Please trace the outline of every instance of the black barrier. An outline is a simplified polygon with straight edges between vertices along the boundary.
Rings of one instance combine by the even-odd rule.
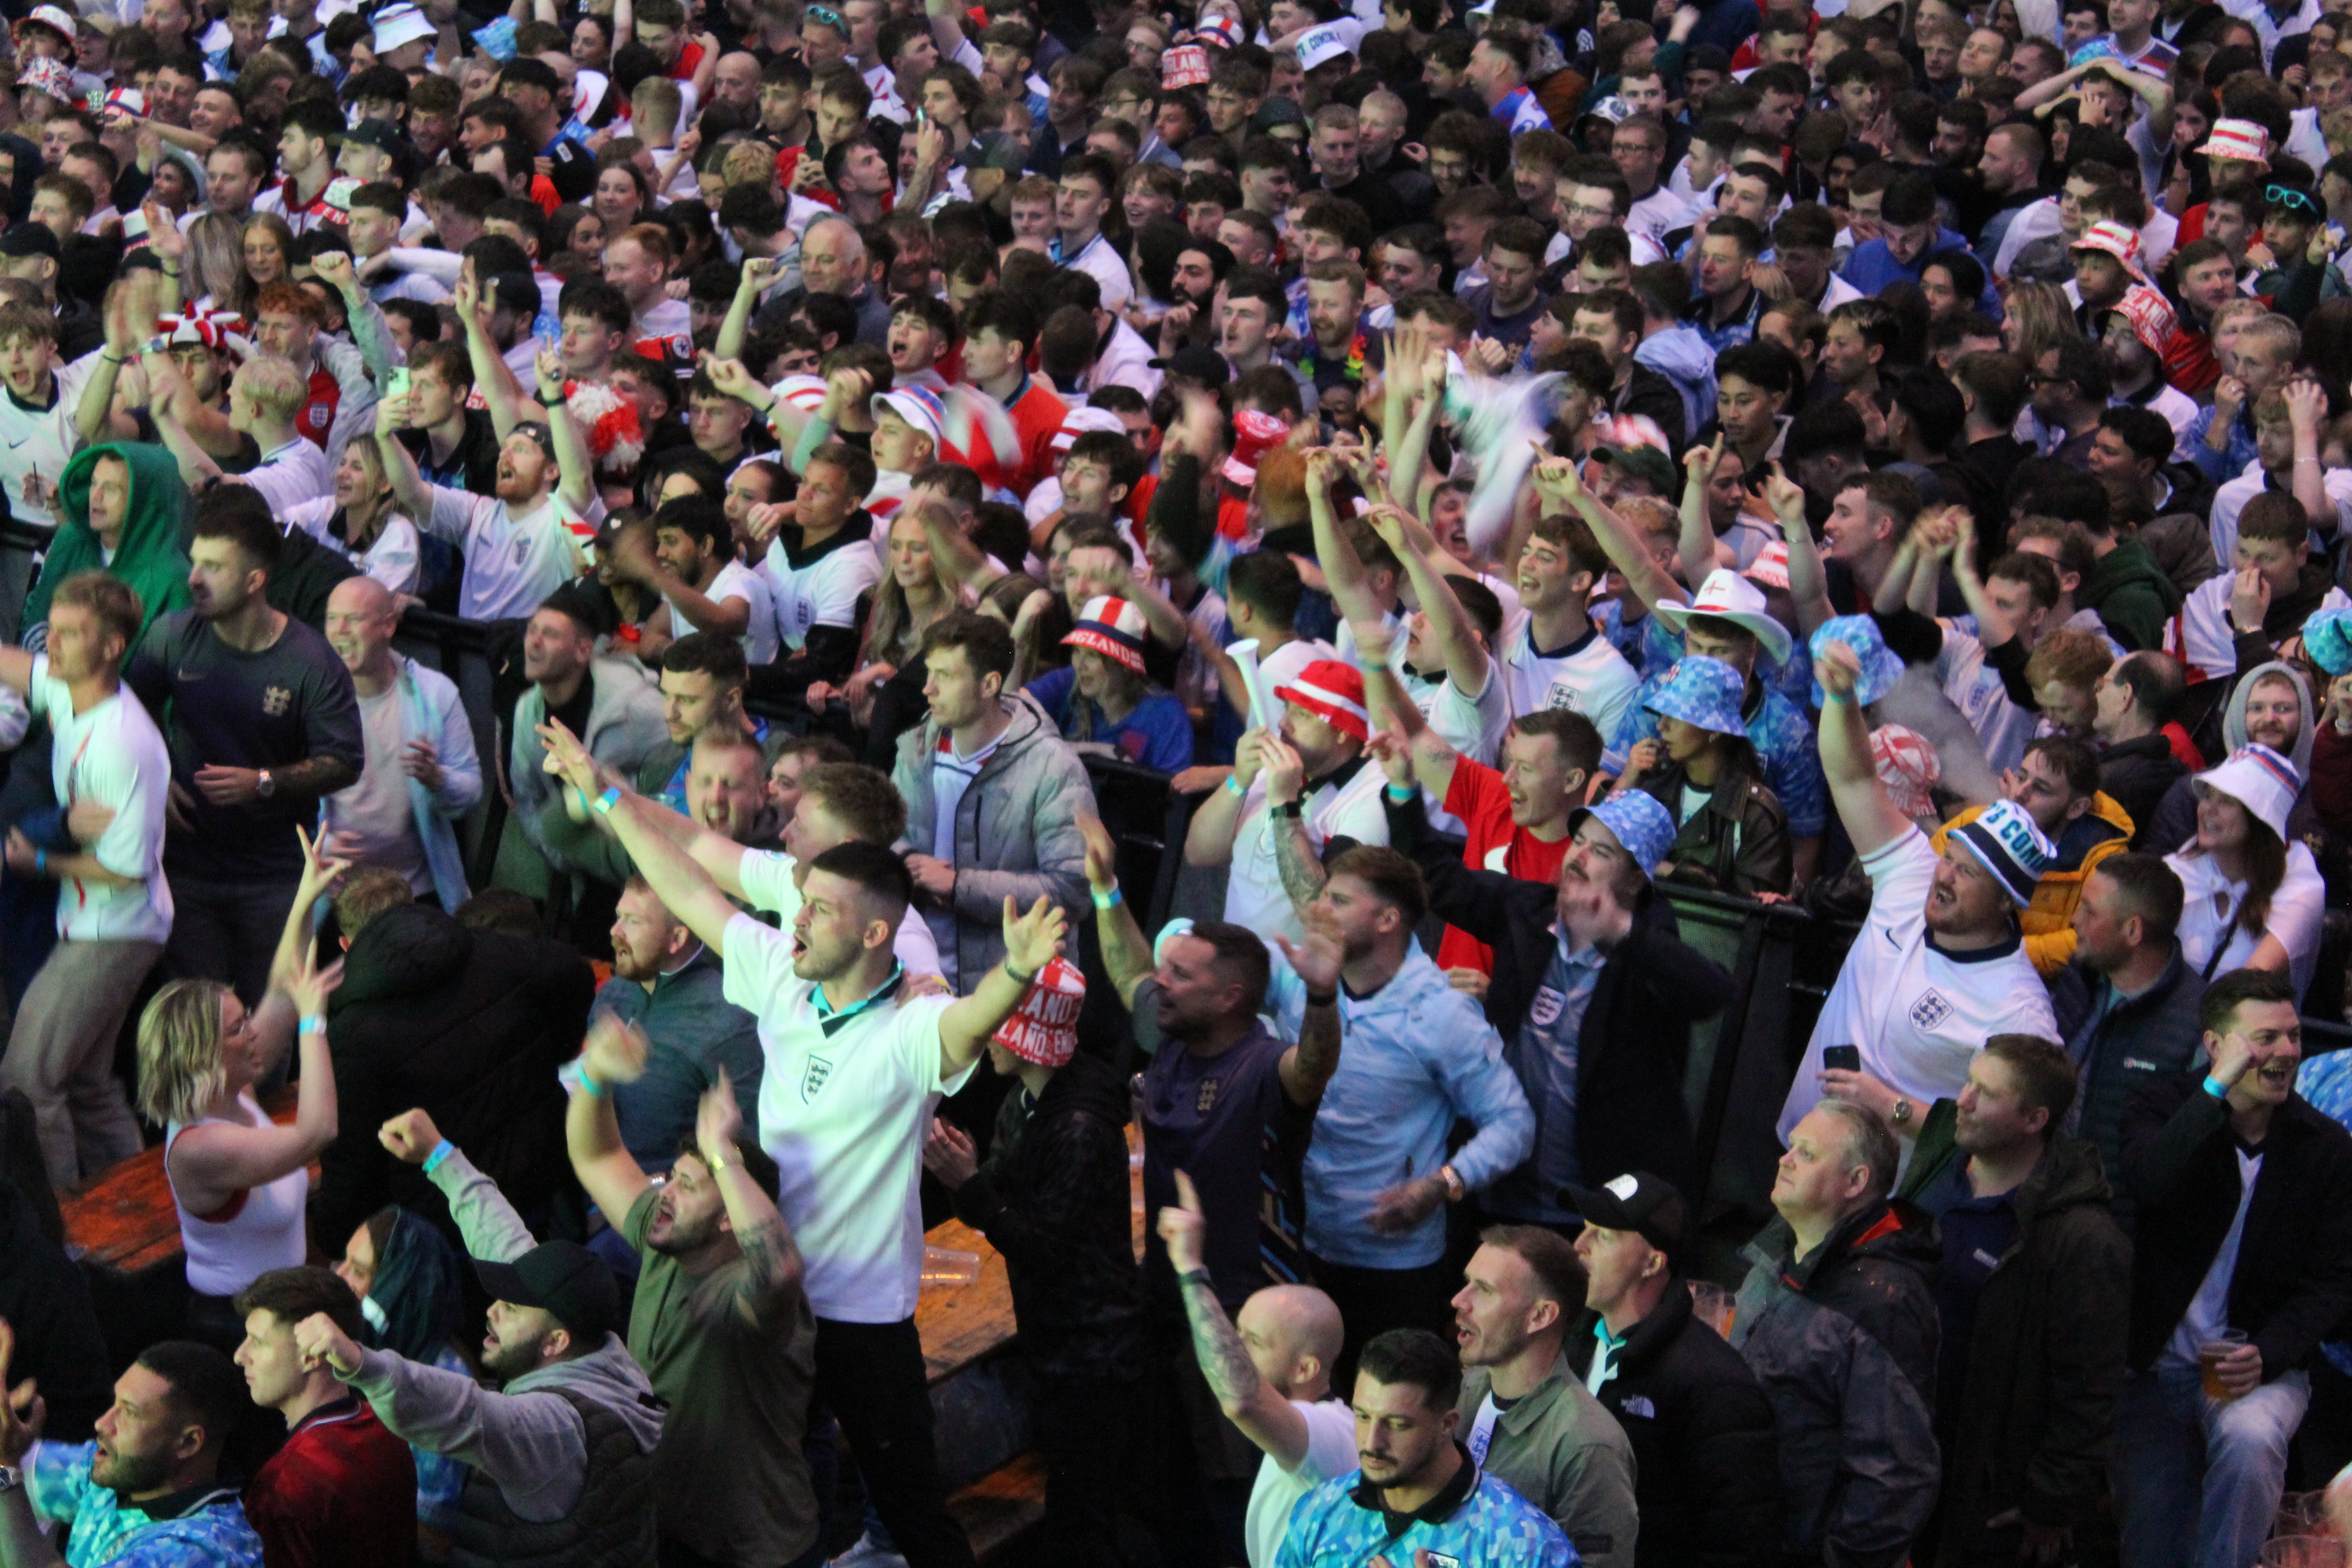
[[[38,557],[47,550],[52,531],[10,519],[0,520],[0,643],[17,644],[21,637],[23,607],[37,574]]]

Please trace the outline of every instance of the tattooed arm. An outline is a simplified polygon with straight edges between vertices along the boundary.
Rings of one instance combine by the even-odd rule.
[[[727,1073],[722,1067],[716,1084],[705,1091],[697,1110],[697,1145],[719,1190],[724,1208],[747,1268],[735,1293],[735,1307],[745,1321],[758,1328],[772,1324],[791,1310],[803,1287],[804,1265],[793,1238],[772,1195],[746,1172],[739,1148],[743,1124],[741,1109]]]
[[[1293,1471],[1307,1454],[1309,1435],[1306,1417],[1258,1372],[1242,1338],[1216,1296],[1202,1261],[1206,1229],[1198,1197],[1188,1174],[1177,1173],[1178,1204],[1161,1210],[1157,1224],[1179,1279],[1197,1362],[1224,1415],[1286,1471]],[[1318,1397],[1328,1368],[1315,1375]]]
[[[1300,754],[1277,736],[1268,735],[1263,742],[1264,770],[1267,784],[1268,810],[1273,814],[1269,826],[1278,870],[1285,891],[1302,916],[1321,892],[1327,877],[1301,815],[1295,810],[1307,793]]]

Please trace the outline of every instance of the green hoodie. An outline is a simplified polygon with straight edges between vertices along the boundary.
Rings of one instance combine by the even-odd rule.
[[[54,586],[76,572],[104,567],[129,584],[139,595],[143,614],[140,634],[130,641],[133,649],[157,616],[189,604],[188,578],[191,563],[183,541],[193,501],[174,459],[163,446],[111,442],[83,449],[69,461],[59,482],[61,521],[26,605],[22,624],[27,627],[46,623]],[[115,555],[110,563],[88,517],[91,471],[101,456],[122,458],[131,470],[128,514]]]
[[[2124,541],[2099,561],[2075,595],[2078,605],[2095,610],[2113,637],[2129,651],[2161,647],[2164,624],[2178,612],[2183,600],[2179,592],[2148,550],[2135,539]]]

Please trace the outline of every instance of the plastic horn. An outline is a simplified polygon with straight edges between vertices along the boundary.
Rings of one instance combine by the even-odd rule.
[[[1250,695],[1250,728],[1270,730],[1277,720],[1277,710],[1257,659],[1258,642],[1255,639],[1244,639],[1231,644],[1226,650],[1240,668]]]

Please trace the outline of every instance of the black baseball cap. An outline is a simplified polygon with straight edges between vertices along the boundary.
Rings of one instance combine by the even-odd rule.
[[[370,147],[386,151],[405,151],[409,145],[407,138],[395,123],[381,119],[367,119],[344,133],[344,144]]]
[[[490,279],[494,306],[504,308],[535,320],[542,309],[543,294],[536,278],[527,270],[495,273]]]
[[[621,1321],[620,1299],[613,1276],[601,1258],[583,1246],[569,1240],[546,1241],[508,1264],[476,1259],[477,1278],[493,1300],[547,1310],[587,1348],[593,1348]]]
[[[1212,348],[1195,345],[1181,349],[1173,355],[1152,359],[1150,366],[1189,378],[1212,390],[1223,386],[1231,377],[1231,367],[1222,353]]]
[[[39,222],[23,221],[11,225],[0,237],[0,255],[14,258],[42,255],[56,260],[61,254],[59,242],[53,230]]]
[[[1618,1176],[1595,1189],[1571,1185],[1561,1189],[1560,1201],[1591,1225],[1638,1234],[1652,1246],[1677,1261],[1688,1234],[1688,1205],[1678,1189],[1664,1178],[1643,1171]]]

